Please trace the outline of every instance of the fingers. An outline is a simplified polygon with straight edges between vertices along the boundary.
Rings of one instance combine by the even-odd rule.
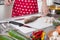
[[[9,5],[8,0],[4,0],[4,4],[7,5],[8,3]]]
[[[42,10],[43,16],[46,16],[49,12],[48,6],[47,6],[46,2],[42,4]]]
[[[46,2],[46,0],[42,0],[42,2]]]
[[[10,5],[11,4],[11,0],[5,0],[4,3],[6,5]]]
[[[48,12],[46,9],[43,13],[44,17],[45,16],[49,13]]]
[[[12,2],[13,1],[9,0],[8,0],[10,4]]]
[[[43,16],[46,16],[49,12],[48,7],[46,7],[42,9]]]

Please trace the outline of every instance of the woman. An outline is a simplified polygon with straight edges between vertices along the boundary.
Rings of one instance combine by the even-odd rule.
[[[38,7],[37,0],[15,0],[14,3],[12,13],[12,17],[21,16],[33,14],[38,13]],[[46,16],[48,12],[47,3],[46,5],[46,0],[42,0],[43,4],[42,2],[42,11],[44,16]],[[5,5],[10,5],[12,1],[13,0],[5,0]]]

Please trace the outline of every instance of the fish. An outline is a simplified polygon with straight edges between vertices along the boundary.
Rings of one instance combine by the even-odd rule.
[[[25,24],[33,22],[42,16],[31,16],[31,17],[24,19],[24,22]]]

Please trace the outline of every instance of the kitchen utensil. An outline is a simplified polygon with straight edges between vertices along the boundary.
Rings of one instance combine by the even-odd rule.
[[[20,23],[13,21],[8,22],[15,25],[23,26],[26,27],[31,28],[31,27],[26,25],[22,23]]]

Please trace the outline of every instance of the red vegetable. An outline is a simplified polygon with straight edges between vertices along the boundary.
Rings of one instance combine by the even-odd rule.
[[[32,40],[36,40],[41,39],[43,31],[44,30],[41,30],[37,31],[35,33],[35,30],[32,34]]]

